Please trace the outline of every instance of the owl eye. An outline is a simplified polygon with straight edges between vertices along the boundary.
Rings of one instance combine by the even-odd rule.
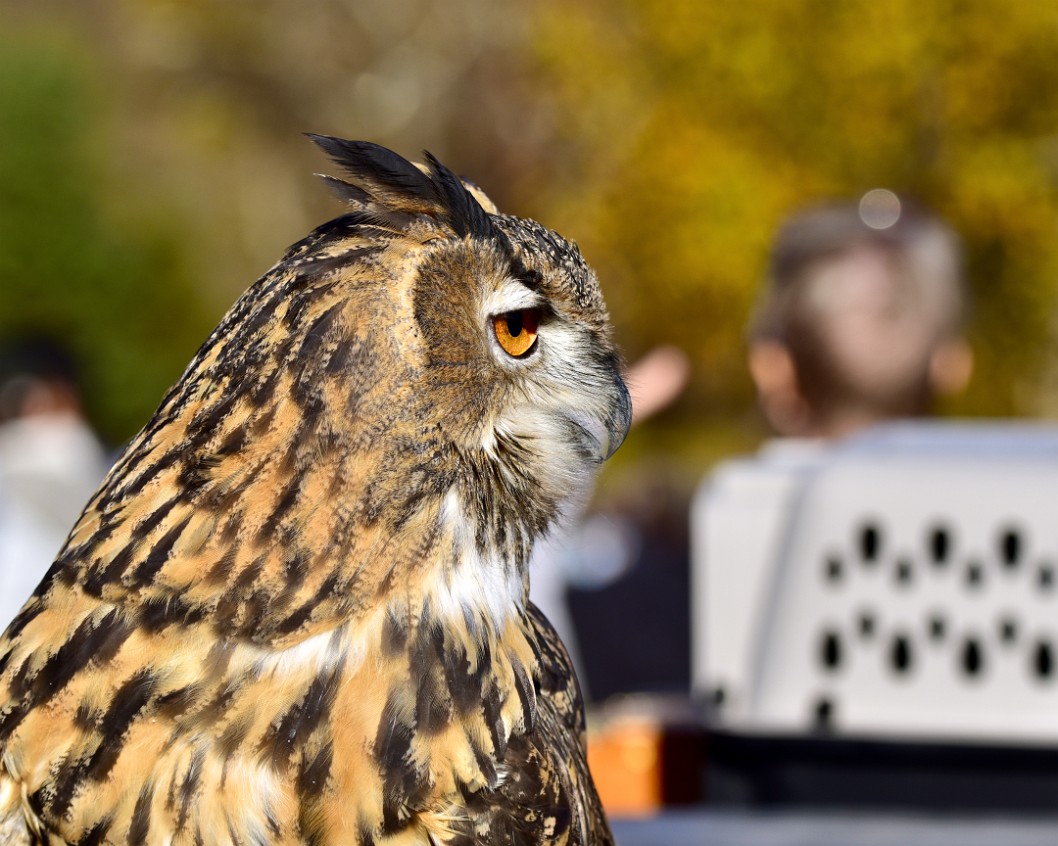
[[[513,357],[523,357],[531,351],[536,342],[540,316],[540,309],[529,308],[505,313],[492,318],[493,327],[496,339],[503,350]]]

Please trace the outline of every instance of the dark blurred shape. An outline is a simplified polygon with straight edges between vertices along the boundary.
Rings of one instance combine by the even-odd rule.
[[[887,419],[931,414],[938,397],[964,389],[972,369],[972,354],[963,334],[967,308],[960,247],[954,232],[940,218],[902,202],[892,192],[876,189],[857,203],[823,205],[792,217],[779,231],[772,251],[770,275],[750,327],[750,366],[762,409],[772,427],[781,435],[835,437]]]
[[[612,531],[623,531],[625,562],[620,576],[605,585],[571,584],[568,597],[583,662],[584,681],[593,701],[600,703],[615,695],[642,692],[671,693],[688,691],[690,680],[690,611],[688,601],[688,543],[686,517],[688,502],[669,473],[657,465],[640,468],[634,484],[628,484],[623,495],[602,513]]]
[[[83,507],[108,468],[105,453],[84,416],[76,360],[65,346],[47,335],[29,334],[9,340],[0,347],[0,625],[6,625],[42,579]]]
[[[0,350],[0,424],[19,418],[68,413],[79,416],[83,414],[79,371],[73,355],[63,345],[44,335],[30,335],[7,342]]]

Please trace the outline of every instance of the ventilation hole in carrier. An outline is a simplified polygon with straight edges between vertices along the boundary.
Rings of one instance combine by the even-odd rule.
[[[983,647],[976,637],[970,636],[965,639],[962,646],[960,658],[961,668],[965,676],[971,679],[977,679],[983,674],[985,662]]]
[[[928,539],[929,554],[932,561],[937,565],[942,565],[948,562],[952,546],[951,534],[949,529],[946,526],[938,525],[929,532]]]
[[[1053,676],[1055,671],[1053,650],[1050,642],[1046,639],[1042,639],[1036,643],[1033,651],[1032,660],[1032,672],[1036,679],[1040,681],[1045,681],[1050,680]]]
[[[812,708],[812,716],[814,728],[818,731],[828,731],[833,728],[835,717],[835,704],[829,697],[823,696],[819,696],[816,700]]]
[[[826,581],[832,584],[837,584],[841,582],[843,575],[843,564],[840,558],[832,555],[827,558],[824,564],[824,577]]]
[[[901,558],[897,564],[894,573],[895,580],[898,585],[902,587],[909,587],[913,579],[913,566],[911,561],[906,558]]]
[[[859,614],[857,621],[858,629],[861,636],[866,639],[872,637],[876,629],[876,624],[874,614],[870,611],[864,611]]]
[[[900,633],[893,637],[890,647],[890,664],[894,673],[898,675],[905,675],[911,671],[913,663],[913,658],[911,640],[906,634]]]
[[[820,643],[820,652],[819,657],[824,670],[831,672],[835,671],[840,667],[842,660],[842,644],[840,634],[833,630],[825,630]]]
[[[930,638],[936,642],[942,641],[946,637],[947,627],[946,620],[942,614],[938,613],[933,613],[928,620],[928,629]]]
[[[879,527],[875,523],[868,522],[863,525],[860,531],[859,543],[861,556],[864,562],[875,562],[878,558],[880,553],[882,537]]]
[[[1001,532],[999,539],[999,557],[1006,569],[1014,569],[1020,561],[1024,545],[1019,531],[1013,528],[1009,528]]]

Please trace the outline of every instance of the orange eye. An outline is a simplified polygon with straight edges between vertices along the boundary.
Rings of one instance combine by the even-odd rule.
[[[500,346],[505,352],[514,357],[524,357],[536,344],[540,313],[538,309],[523,309],[492,317],[495,336]]]

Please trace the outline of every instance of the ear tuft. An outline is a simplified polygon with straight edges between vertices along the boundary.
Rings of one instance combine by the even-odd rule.
[[[322,177],[330,190],[342,200],[369,210],[398,212],[429,216],[449,225],[459,235],[491,236],[495,234],[489,214],[475,196],[479,194],[494,212],[495,207],[476,186],[469,188],[447,168],[429,153],[425,153],[427,166],[418,167],[389,149],[370,142],[346,140],[326,135],[307,134],[343,171],[347,178]]]
[[[343,180],[321,173],[315,174],[338,200],[354,205],[370,205],[371,197],[367,192],[357,186]]]
[[[424,151],[430,172],[442,198],[450,213],[450,222],[460,235],[471,235],[487,236],[493,233],[493,226],[488,214],[473,195],[456,175],[442,164],[428,151]]]

